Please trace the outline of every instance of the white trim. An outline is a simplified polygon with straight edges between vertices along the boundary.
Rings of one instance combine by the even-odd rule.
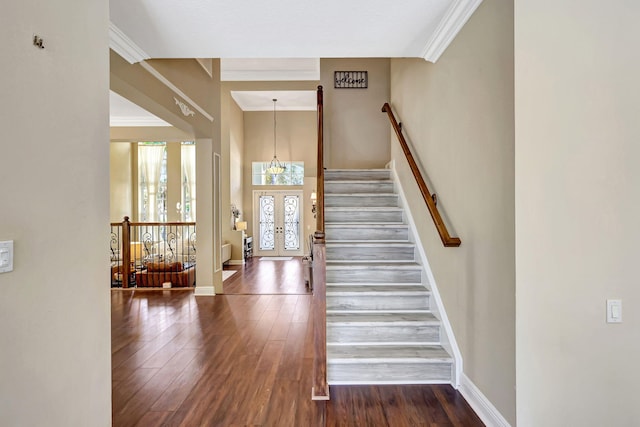
[[[434,302],[436,303],[437,311],[441,321],[441,325],[444,330],[445,340],[441,340],[441,345],[452,354],[454,360],[452,386],[456,389],[460,383],[460,375],[463,371],[463,360],[442,300],[438,290],[435,278],[429,264],[421,239],[417,238],[418,234],[404,191],[395,168],[395,162],[392,161],[386,166],[391,170],[394,182],[403,207],[409,227],[414,238],[420,261],[424,269],[430,288]]]
[[[479,417],[487,427],[510,427],[509,423],[487,398],[467,376],[462,372],[459,391]]]
[[[232,259],[227,262],[228,265],[244,265],[245,263],[245,261],[243,260],[236,260]]]
[[[213,66],[212,64],[213,62],[211,58],[195,58],[198,63],[211,78],[213,78]]]
[[[151,57],[125,34],[111,22],[109,24],[109,47],[117,53],[128,62],[132,64],[145,60]]]
[[[147,62],[141,62],[140,65],[151,74],[170,89],[176,94],[185,100],[190,104],[205,117],[210,121],[213,122],[215,119],[200,106],[196,103],[181,90],[165,77],[151,65]]]
[[[197,296],[215,296],[215,290],[214,286],[196,286],[195,289],[194,295]]]
[[[477,8],[482,2],[482,0],[454,0],[425,46],[422,51],[422,57],[426,60],[435,63],[444,51],[450,44]]]
[[[161,119],[156,117],[133,117],[110,117],[110,127],[171,127],[172,125]]]
[[[222,58],[220,61],[220,67],[221,81],[320,81],[320,58]]]

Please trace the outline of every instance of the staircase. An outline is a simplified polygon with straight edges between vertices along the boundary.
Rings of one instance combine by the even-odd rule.
[[[325,170],[325,198],[327,334],[327,368],[329,384],[415,384],[452,382],[453,359],[441,345],[441,322],[432,312],[431,292],[427,286],[423,267],[416,262],[415,245],[410,240],[409,226],[405,222],[389,171],[385,169],[367,170]]]

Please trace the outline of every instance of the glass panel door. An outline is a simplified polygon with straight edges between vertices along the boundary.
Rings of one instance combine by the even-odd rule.
[[[302,217],[302,191],[255,191],[254,196],[254,230],[257,230],[257,241],[254,247],[258,256],[303,256],[303,248],[301,243]]]

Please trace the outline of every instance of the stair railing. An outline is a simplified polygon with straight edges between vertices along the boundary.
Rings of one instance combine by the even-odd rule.
[[[435,194],[431,194],[404,137],[402,133],[402,129],[395,117],[389,104],[385,103],[382,108],[382,112],[386,112],[404,153],[410,168],[418,186],[444,246],[447,247],[459,247],[462,241],[457,237],[451,237],[442,219],[437,207],[437,199]]]
[[[329,387],[327,381],[326,354],[326,259],[324,216],[324,175],[323,152],[323,87],[318,85],[317,96],[318,137],[317,156],[317,186],[316,231],[313,237],[312,254],[312,285],[313,293],[312,302],[313,306],[314,350],[312,388],[312,400],[324,401],[329,399]]]

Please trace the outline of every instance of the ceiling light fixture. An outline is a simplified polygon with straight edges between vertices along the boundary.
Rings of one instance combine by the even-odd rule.
[[[274,156],[269,165],[266,171],[271,174],[277,175],[284,172],[286,168],[277,158],[276,151],[276,105],[277,99],[273,99],[274,105],[274,128],[273,126],[274,132]]]

